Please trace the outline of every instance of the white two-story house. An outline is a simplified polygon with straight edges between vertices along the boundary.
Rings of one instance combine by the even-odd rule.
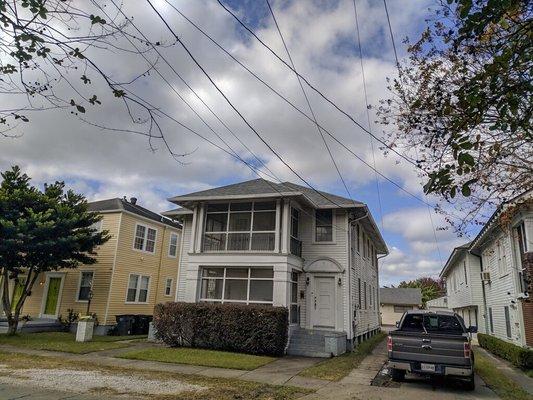
[[[480,319],[483,315],[483,296],[481,282],[481,263],[479,257],[469,252],[469,248],[470,242],[454,249],[439,276],[446,281],[447,300],[447,307],[462,316],[466,326],[474,326],[479,327]]]
[[[481,289],[484,296],[484,304],[486,316],[484,325],[484,332],[517,345],[533,347],[533,226],[533,191],[529,191],[501,205],[491,217],[470,246],[469,250],[472,254],[479,255],[481,262]]]
[[[479,331],[520,346],[533,347],[533,192],[529,191],[500,205],[473,241],[455,249],[441,272],[441,277],[446,278],[447,296],[447,307],[462,315],[467,325],[477,325]]]
[[[379,330],[378,257],[387,254],[387,247],[366,205],[349,199],[290,183],[277,184],[263,179],[258,179],[175,197],[168,199],[181,207],[163,214],[181,220],[183,224],[182,248],[176,301],[260,304],[287,307],[289,311],[290,333],[288,353],[304,355],[325,356],[340,354]]]

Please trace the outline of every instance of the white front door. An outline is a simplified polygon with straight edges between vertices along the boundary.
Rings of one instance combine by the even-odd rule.
[[[335,329],[335,279],[333,276],[329,277],[315,277],[314,282],[315,286],[314,291],[314,313],[313,323],[314,327]]]

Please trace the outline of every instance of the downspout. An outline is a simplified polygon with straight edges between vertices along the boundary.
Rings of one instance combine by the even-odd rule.
[[[482,293],[483,303],[484,318],[485,332],[486,334],[490,334],[488,326],[488,318],[489,318],[486,300],[486,297],[485,284],[483,280],[481,280]],[[480,272],[482,275],[483,269],[483,262],[482,257],[473,253],[469,251],[470,254],[479,258],[480,262]]]
[[[157,276],[156,291],[154,301],[154,308],[157,304],[157,300],[159,292],[161,276],[162,263],[163,255],[165,244],[165,235],[167,228],[166,224],[165,226],[164,224],[163,228],[160,258],[159,259],[159,263],[158,267]]]

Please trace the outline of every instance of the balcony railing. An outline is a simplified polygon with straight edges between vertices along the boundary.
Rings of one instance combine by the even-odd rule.
[[[299,240],[293,237],[291,237],[290,242],[290,253],[299,257],[303,256],[302,255],[302,242]]]
[[[209,252],[226,251],[273,251],[275,242],[275,233],[266,232],[247,232],[245,233],[207,233],[204,235],[203,246],[203,251]]]

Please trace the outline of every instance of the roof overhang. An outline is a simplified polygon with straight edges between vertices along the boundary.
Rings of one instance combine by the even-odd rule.
[[[380,247],[376,246],[376,250],[378,254],[384,255],[388,255],[389,253],[387,246],[375,221],[367,206],[362,203],[357,209],[363,208],[364,214],[360,215],[354,216],[350,223],[357,222],[363,225],[366,231],[370,233],[374,242],[374,243],[380,243]],[[353,204],[351,208],[357,208]]]
[[[439,275],[440,278],[446,277],[449,270],[455,263],[459,258],[460,256],[465,254],[468,250],[468,247],[458,247],[453,250]]]

